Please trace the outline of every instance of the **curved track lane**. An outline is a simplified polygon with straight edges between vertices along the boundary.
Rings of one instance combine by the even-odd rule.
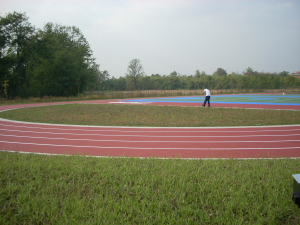
[[[204,158],[257,158],[300,157],[300,125],[290,126],[241,127],[207,128],[156,128],[134,127],[111,127],[89,126],[57,125],[20,122],[0,119],[0,150],[41,153],[48,154],[81,154],[93,156],[119,156],[142,157],[159,157]],[[59,104],[68,104],[76,102],[68,102],[64,103],[52,103],[0,106],[0,111],[17,108]],[[87,101],[84,103],[107,103],[110,101]]]

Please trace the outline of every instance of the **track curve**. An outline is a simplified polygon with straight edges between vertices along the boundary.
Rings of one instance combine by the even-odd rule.
[[[280,126],[247,127],[189,128],[158,128],[136,127],[114,127],[62,125],[31,123],[0,119],[0,149],[6,151],[12,151],[27,152],[49,154],[82,154],[91,156],[134,157],[158,157],[163,158],[170,157],[193,158],[270,158],[293,157],[300,157],[300,125]],[[18,108],[62,104],[82,103],[83,102],[63,102],[59,103],[47,103],[0,106],[0,111]],[[84,103],[109,103],[109,101],[85,101]]]

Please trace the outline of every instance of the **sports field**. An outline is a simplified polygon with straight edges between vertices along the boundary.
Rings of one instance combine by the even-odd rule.
[[[300,224],[299,208],[291,201],[292,183],[292,174],[299,174],[300,147],[299,143],[300,131],[299,121],[287,123],[286,118],[299,118],[299,97],[281,97],[275,97],[277,102],[266,95],[237,95],[229,96],[212,96],[211,103],[212,108],[201,108],[204,98],[198,96],[170,98],[104,100],[14,105],[0,105],[0,115],[9,114],[9,119],[0,119],[0,156],[2,160],[0,167],[1,174],[0,183],[0,224],[157,224]],[[210,116],[221,125],[233,115],[232,119],[236,126],[226,127],[153,127],[105,126],[95,126],[96,122],[110,122],[113,117],[118,118],[120,123],[131,119],[140,122],[155,121],[161,126],[165,123],[181,124],[185,120],[204,118]],[[255,125],[254,112],[264,115],[259,119],[275,121],[274,113],[284,120],[275,126],[238,126],[242,120],[247,122],[248,117]],[[267,110],[229,109],[244,107],[265,109]],[[214,160],[185,160],[182,158],[203,159],[215,158]],[[54,119],[66,124],[50,124]],[[270,106],[280,109],[293,109],[291,110],[269,110]],[[34,154],[19,154],[10,152],[36,153]],[[154,105],[174,105],[171,107],[163,107]],[[82,154],[95,157],[81,157]],[[71,125],[78,121],[81,125]],[[41,117],[46,120],[35,121]],[[87,125],[86,121],[95,123]],[[16,113],[25,118],[17,117]],[[169,159],[161,160],[156,157]],[[223,160],[216,158],[227,158]]]
[[[210,109],[200,107],[203,103],[204,97],[200,96],[143,99],[101,100],[78,102],[69,102],[51,103],[53,105],[63,105],[40,108],[33,108],[18,112],[19,117],[15,117],[15,110],[2,113],[7,118],[26,122],[14,122],[7,120],[0,121],[2,126],[0,146],[3,150],[30,152],[41,152],[49,154],[84,154],[96,156],[163,157],[200,158],[263,158],[300,157],[300,147],[299,143],[300,129],[298,113],[300,109],[300,95],[282,95],[253,94],[249,95],[226,95],[212,96]],[[274,109],[281,110],[257,111],[260,115],[259,119],[254,119],[254,114],[248,114],[249,110],[239,111],[217,110],[217,107],[234,108],[245,108],[249,108]],[[51,105],[50,103],[35,104],[2,106],[0,110],[4,110],[16,108]],[[153,110],[155,105],[187,106],[186,107],[170,107]],[[183,126],[185,120],[189,121],[193,120],[195,124]],[[112,107],[99,107],[104,104]],[[274,122],[275,118],[279,118],[278,123]],[[124,107],[132,104],[136,107]],[[273,116],[274,112],[281,115]],[[71,103],[81,103],[77,106]],[[94,104],[89,106],[83,104]],[[66,125],[55,125],[53,123]],[[198,106],[189,108],[188,106]]]

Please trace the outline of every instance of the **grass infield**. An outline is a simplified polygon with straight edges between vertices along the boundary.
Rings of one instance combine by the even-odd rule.
[[[300,220],[299,208],[291,201],[292,183],[292,174],[300,173],[300,159],[252,160],[200,160],[119,158],[95,158],[79,156],[47,156],[41,155],[0,152],[1,161],[0,168],[0,224],[205,224],[299,224]]]
[[[1,112],[0,117],[8,119],[33,122],[60,124],[91,125],[114,126],[128,126],[169,127],[195,127],[218,126],[245,126],[268,125],[279,125],[300,124],[300,111],[251,109],[215,108],[168,106],[130,105],[94,104],[68,104],[66,105],[61,105],[16,109],[14,110]]]

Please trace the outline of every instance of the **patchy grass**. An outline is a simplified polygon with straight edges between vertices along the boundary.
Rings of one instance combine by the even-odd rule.
[[[202,160],[121,158],[92,158],[81,156],[45,156],[41,155],[0,152],[1,161],[0,168],[0,224],[7,224],[205,224],[300,224],[299,208],[291,201],[292,183],[292,174],[300,173],[300,159],[254,160]]]
[[[47,106],[39,107],[17,109],[0,113],[0,117],[14,120],[60,124],[93,125],[99,125],[106,126],[110,125],[117,126],[143,126],[180,127],[194,127],[217,126],[244,126],[269,125],[300,124],[300,111],[276,110],[243,109],[223,108],[182,107],[176,106],[156,106],[134,105],[89,104],[68,104],[66,105]]]

